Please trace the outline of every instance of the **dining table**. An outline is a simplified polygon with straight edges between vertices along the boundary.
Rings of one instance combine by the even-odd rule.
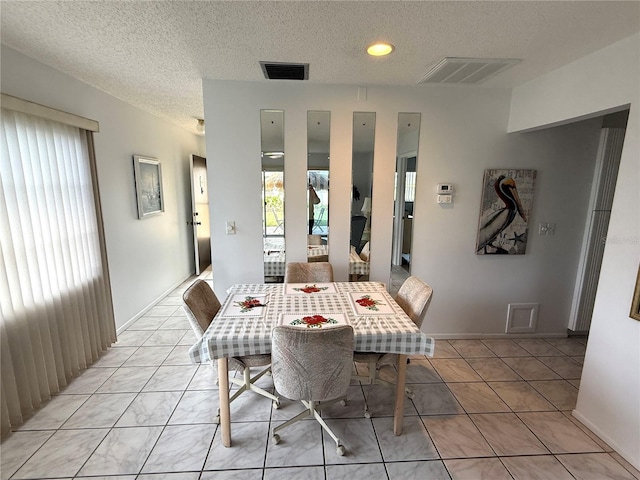
[[[384,284],[377,282],[330,282],[332,283],[238,284],[231,287],[220,309],[203,335],[189,350],[190,359],[196,364],[217,361],[219,384],[220,424],[222,443],[225,447],[231,447],[231,432],[229,396],[228,361],[230,357],[271,353],[271,331],[277,325],[296,325],[302,328],[331,328],[331,325],[348,324],[354,328],[354,350],[358,352],[373,352],[398,354],[393,430],[395,435],[401,435],[403,426],[403,415],[407,361],[407,356],[416,354],[433,356],[435,344],[433,338],[422,332],[388,293]],[[318,315],[325,319],[326,323],[317,324]],[[258,307],[244,308],[248,303],[258,304]],[[314,322],[305,323],[310,317]]]

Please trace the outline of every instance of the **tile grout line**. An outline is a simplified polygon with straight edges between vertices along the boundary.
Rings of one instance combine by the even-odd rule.
[[[514,357],[506,356],[502,357],[492,350],[490,346],[485,344],[481,339],[479,343],[491,351],[495,356],[494,358],[498,358],[512,370],[511,366],[505,363],[503,358],[535,358],[547,368],[559,376],[559,378],[553,380],[558,382],[563,381],[569,384],[573,388],[577,387],[566,378],[540,360],[539,357],[562,358],[568,359],[571,363],[576,365],[581,368],[584,366],[578,362],[568,353],[561,350],[551,343],[544,339],[540,339],[556,350],[561,354],[559,355],[541,355],[538,357],[534,354],[515,342],[521,348],[527,352],[527,356],[518,356]],[[431,362],[432,359],[440,359],[438,358],[449,359],[446,357],[425,357],[428,361],[432,371],[441,381],[436,382],[416,383],[416,385],[422,385],[443,384],[458,404],[459,402],[449,387],[449,384],[458,383],[483,383],[489,387],[491,391],[500,397],[494,389],[490,386],[488,381],[481,377],[476,369],[468,362],[468,358],[486,358],[484,357],[464,357],[461,353],[458,359],[463,359],[466,365],[482,379],[474,382],[449,382],[445,381],[435,368]],[[124,365],[134,353],[141,349],[143,345],[137,345],[133,353],[127,357],[122,364],[118,367],[95,389],[81,405],[77,408],[59,425],[42,445],[26,460],[16,469],[13,475],[29,461],[51,438],[55,433],[64,429],[62,428],[76,412],[90,400],[94,395],[98,394],[98,390],[121,368],[124,368]],[[156,366],[154,371],[141,388],[127,408],[123,412],[109,429],[106,435],[98,445],[96,449],[101,445],[108,434],[117,428],[130,428],[128,427],[117,427],[115,426],[125,413],[133,402],[143,393],[143,389],[147,386],[153,377],[159,370],[163,366],[182,366],[182,364],[172,365],[164,365],[166,361],[177,348],[181,346],[182,338],[189,334],[188,329],[183,336],[179,339],[177,343],[173,345],[169,352],[160,365]],[[161,436],[169,425],[171,418],[175,413],[182,400],[184,399],[186,394],[199,371],[199,368],[194,370],[190,380],[184,388],[180,389],[181,394],[172,411],[164,424],[160,433],[143,464],[138,475],[140,475],[144,467],[148,461]],[[517,372],[513,372],[523,380],[511,380],[511,382],[522,382],[529,387],[547,401],[554,408],[553,412],[561,413],[564,417],[566,411],[561,409],[556,405],[541,391],[535,388],[535,386],[530,382],[543,381],[534,379],[526,380]],[[478,457],[481,458],[497,458],[502,466],[511,474],[508,470],[505,463],[503,462],[503,458],[514,457],[524,457],[529,456],[534,457],[543,456],[547,456],[546,454],[534,455],[517,455],[499,456],[491,445],[487,440],[485,435],[478,429],[482,437],[487,443],[495,455],[491,457]],[[447,472],[451,475],[440,453],[424,423],[424,417],[428,417],[433,415],[427,414],[423,415],[418,412],[417,407],[413,404],[418,416],[430,439],[439,458],[430,461],[437,461],[441,462]],[[409,460],[401,460],[394,462],[386,462],[383,455],[379,437],[372,420],[370,420],[371,426],[373,430],[384,468],[388,478],[391,478],[387,468],[387,464],[409,462]],[[528,425],[521,420],[518,414],[518,411],[514,411],[512,407],[507,405],[511,413],[515,415],[527,428],[538,441],[543,445],[545,449],[549,450],[551,456],[563,466],[565,470],[569,471],[557,458],[557,454],[552,453],[549,449],[531,430]],[[211,453],[218,426],[216,426],[207,454],[204,459],[203,466],[197,478],[202,478],[205,471],[204,466]],[[265,479],[267,467],[267,457],[270,428],[267,434],[267,442],[265,446],[265,456],[263,462],[262,475]],[[322,436],[324,477],[327,478],[327,467],[332,465],[328,465],[325,452],[324,439],[324,433],[321,428]],[[627,468],[618,461],[607,451],[603,448],[604,452],[597,452],[609,455],[614,462],[619,465],[627,472]],[[471,417],[471,415],[460,403],[460,406],[466,417],[470,419],[475,428],[478,428],[476,424]],[[359,384],[364,403],[367,401],[362,384]],[[95,448],[85,461],[76,474],[84,467],[89,458],[95,453]],[[153,331],[165,330],[163,331],[178,330],[185,330],[183,329],[161,329],[160,326]],[[587,435],[599,448],[601,447],[591,436]],[[579,455],[582,453],[576,452],[569,452],[570,455]],[[273,414],[271,411],[269,423],[271,425]],[[123,392],[103,392],[104,394],[121,393]],[[567,347],[567,351],[573,354],[571,347]],[[454,352],[458,352],[453,345],[450,344]],[[336,464],[339,465],[358,465],[351,463],[345,464]],[[181,284],[175,291],[183,289]],[[292,466],[290,467],[285,466],[277,468],[295,468]],[[541,410],[537,412],[547,413],[547,410]],[[165,322],[174,317],[172,314]],[[375,463],[379,462],[365,462],[364,464]],[[462,457],[461,459],[470,458],[474,457]],[[344,418],[345,422],[350,418]],[[576,344],[585,345],[579,342]],[[582,428],[583,433],[587,434]],[[536,412],[535,409],[530,412]],[[127,367],[130,368],[138,368],[136,367]],[[482,412],[478,415],[485,413],[486,412]],[[492,413],[486,413],[488,415]]]

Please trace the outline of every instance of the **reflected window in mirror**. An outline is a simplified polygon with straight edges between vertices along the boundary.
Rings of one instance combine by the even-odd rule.
[[[260,114],[261,130],[261,158],[262,180],[262,208],[264,267],[265,283],[283,282],[286,263],[285,248],[284,197],[284,112],[280,110],[261,110]]]
[[[369,260],[371,252],[371,237],[372,193],[374,146],[375,140],[375,128],[376,114],[372,112],[353,112],[352,190],[350,240],[350,255],[349,272],[351,281],[366,281],[369,277]]]
[[[391,290],[393,294],[410,274],[413,239],[413,225],[415,197],[415,190],[417,175],[417,163],[421,114],[417,113],[399,113],[398,120],[396,166],[394,202],[394,211],[391,276]]]
[[[329,211],[329,178],[330,126],[331,114],[327,111],[307,111],[307,167],[308,247],[308,261],[328,261]]]

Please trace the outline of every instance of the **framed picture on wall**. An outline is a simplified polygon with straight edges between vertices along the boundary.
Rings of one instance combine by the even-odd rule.
[[[480,255],[495,254],[505,254],[512,255],[525,254],[528,234],[528,224],[529,216],[533,202],[533,195],[536,176],[536,170],[524,169],[487,169],[484,173],[479,225],[477,234],[476,253]]]
[[[636,281],[630,316],[632,318],[640,321],[640,267],[639,265]]]
[[[138,155],[133,155],[135,185],[138,213],[138,218],[141,219],[151,216],[163,213],[164,209],[161,164],[157,159]]]

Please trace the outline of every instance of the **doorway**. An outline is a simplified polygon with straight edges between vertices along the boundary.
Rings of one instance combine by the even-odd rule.
[[[192,219],[190,223],[193,229],[195,264],[195,274],[199,275],[211,265],[210,225],[206,158],[192,154],[190,160],[191,183]]]
[[[415,197],[416,169],[416,155],[409,157],[397,157],[394,200],[394,227],[392,261],[392,265],[397,266],[403,266],[409,272],[411,261],[412,233],[413,227],[413,208]]]
[[[612,206],[628,116],[628,109],[624,111],[604,116],[594,174],[591,194],[589,202],[589,214],[585,228],[569,322],[568,329],[572,334],[585,334],[589,332],[605,246],[610,215]]]

